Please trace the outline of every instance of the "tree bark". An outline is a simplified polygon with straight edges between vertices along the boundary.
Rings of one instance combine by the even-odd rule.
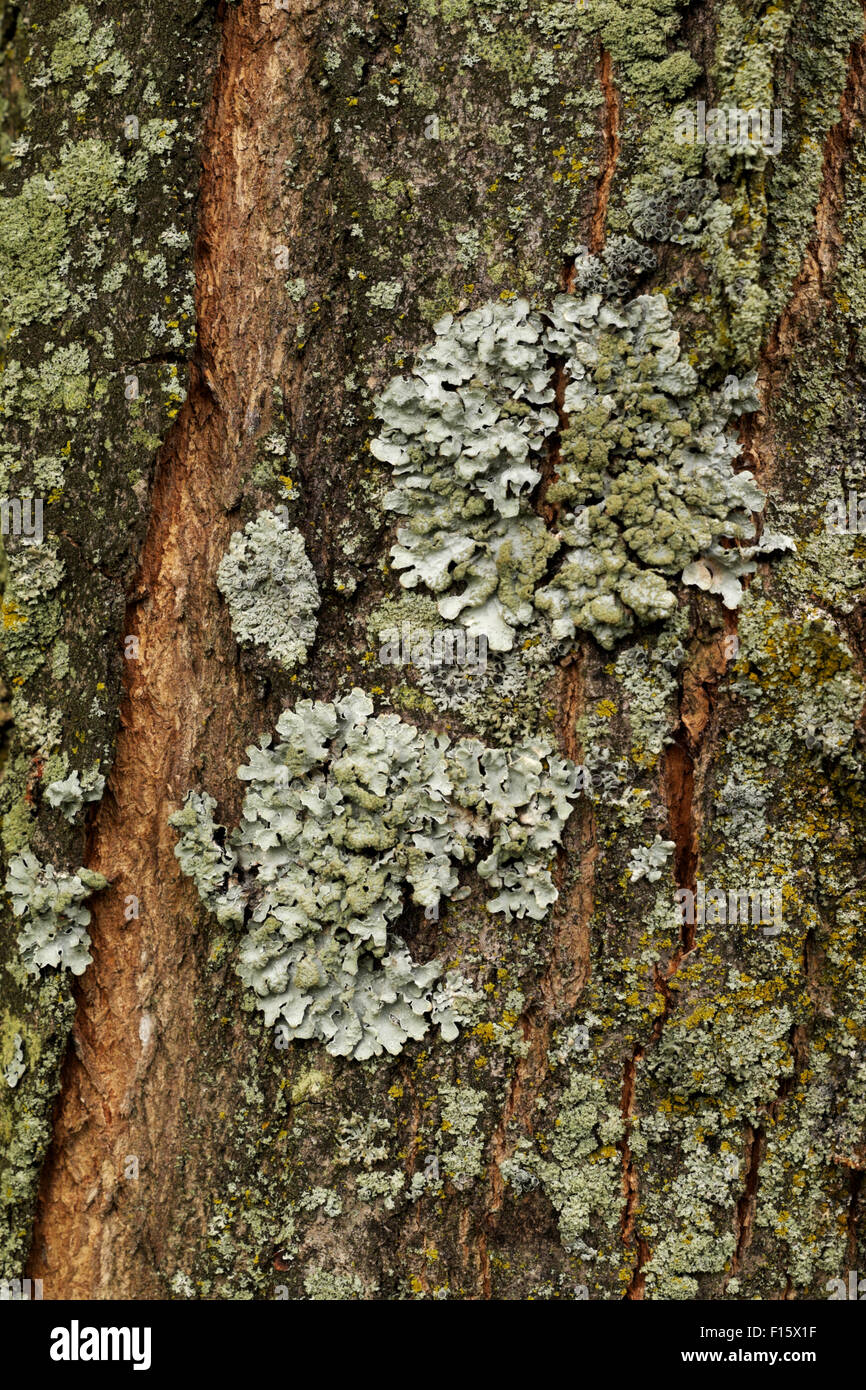
[[[21,1079],[0,1084],[2,1278],[41,1277],[46,1299],[810,1299],[863,1265],[866,1049],[863,794],[866,633],[863,536],[826,527],[827,503],[865,491],[864,20],[862,6],[621,0],[584,5],[463,0],[192,3],[30,0],[1,6],[4,105],[2,495],[44,498],[45,536],[63,570],[15,581],[24,538],[5,534],[2,869],[25,852],[70,874],[85,865],[109,882],[89,899],[92,961],[83,973],[24,970],[8,886],[0,945],[0,1065],[23,1053]],[[441,316],[526,298],[542,312],[563,292],[578,295],[585,252],[629,285],[625,297],[664,294],[696,375],[711,388],[756,369],[761,408],[742,417],[736,470],[750,469],[768,497],[756,529],[793,536],[795,549],[757,557],[738,608],[676,579],[677,612],[603,646],[586,630],[541,663],[512,701],[496,688],[477,712],[426,697],[417,672],[376,662],[376,619],[400,598],[388,467],[371,454],[378,392],[414,362]],[[431,921],[407,895],[398,930],[416,959],[457,962],[481,1001],[453,1041],[433,1034],[365,1062],[333,1055],[316,1040],[279,1048],[236,972],[239,935],[208,912],[173,854],[179,833],[167,822],[192,788],[212,795],[222,824],[239,823],[246,753],[298,700],[334,701],[357,686],[409,724],[501,746],[546,736],[568,760],[602,769],[570,814],[553,872],[558,898],[542,922],[497,917],[476,874],[460,871],[470,893]],[[315,645],[293,673],[237,639],[216,575],[234,532],[275,507],[302,533],[321,596]],[[673,120],[712,108],[779,111],[784,140],[777,152],[676,143]],[[783,888],[783,930],[730,921],[678,922],[674,894],[759,883]],[[106,777],[103,793],[68,817],[47,798],[48,785],[93,767]],[[561,414],[532,503],[552,531],[564,521],[549,493],[563,472]],[[672,846],[656,877],[632,873],[636,852],[659,838]]]

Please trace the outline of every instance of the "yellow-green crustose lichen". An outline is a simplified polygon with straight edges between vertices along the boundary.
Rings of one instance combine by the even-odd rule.
[[[409,1037],[422,1038],[432,1020],[451,1039],[464,1012],[467,983],[452,971],[433,989],[442,972],[440,961],[417,964],[391,929],[403,912],[406,887],[417,905],[437,913],[440,900],[464,897],[455,864],[474,861],[477,841],[490,847],[476,870],[495,892],[486,906],[506,916],[542,920],[556,896],[550,865],[579,788],[580,770],[540,741],[501,750],[422,731],[392,715],[373,716],[373,704],[360,689],[333,703],[302,701],[278,720],[279,742],[251,748],[237,776],[250,784],[239,826],[228,835],[213,824],[213,798],[193,792],[170,822],[183,833],[174,852],[218,921],[248,928],[240,948],[239,976],[253,989],[268,1025],[279,1024],[286,1038],[320,1038],[332,1054],[363,1058],[400,1050]]]
[[[739,414],[757,408],[753,374],[741,380],[730,375],[718,391],[704,387],[683,352],[664,295],[642,295],[623,303],[595,294],[558,296],[547,314],[534,313],[526,300],[486,305],[458,320],[449,314],[435,325],[436,340],[419,353],[411,375],[394,378],[377,402],[384,427],[370,448],[392,467],[397,484],[385,504],[404,518],[392,554],[404,587],[423,585],[437,595],[440,614],[486,636],[494,652],[512,649],[516,630],[546,612],[554,638],[569,641],[582,628],[607,648],[638,623],[670,618],[676,607],[674,579],[719,593],[730,608],[739,601],[741,573],[755,571],[755,554],[790,544],[773,535],[741,553],[724,549],[725,540],[755,542],[754,512],[762,510],[766,498],[749,473],[732,471],[739,448],[728,426]],[[532,503],[541,478],[541,455],[560,423],[554,404],[556,364],[565,372],[561,450],[557,479],[544,500],[562,505],[557,531],[550,530]]]

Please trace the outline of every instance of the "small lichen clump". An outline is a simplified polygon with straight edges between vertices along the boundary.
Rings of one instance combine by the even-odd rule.
[[[3,1070],[3,1075],[8,1087],[14,1089],[27,1069],[27,1065],[25,1059],[22,1034],[16,1032],[12,1040],[12,1054],[10,1059]]]
[[[676,846],[673,841],[663,840],[657,833],[653,842],[650,846],[637,846],[632,851],[629,867],[631,883],[645,878],[650,882],[658,881],[668,858]]]
[[[541,919],[557,896],[550,865],[579,788],[580,770],[539,741],[502,750],[421,730],[391,714],[373,717],[373,703],[357,688],[336,703],[303,701],[279,717],[275,747],[268,736],[247,751],[250,761],[237,775],[250,784],[238,828],[227,834],[213,823],[213,798],[193,792],[169,822],[183,832],[175,850],[183,871],[194,879],[201,898],[222,923],[248,927],[240,947],[239,975],[253,990],[268,1025],[278,1024],[285,1039],[321,1039],[332,1054],[362,1058],[400,1050],[408,1037],[421,1038],[433,1021],[452,1039],[468,1005],[468,985],[451,971],[434,991],[442,972],[440,961],[417,964],[391,928],[403,912],[406,887],[417,905],[434,911],[442,898],[462,898],[455,864],[474,861],[476,841],[489,842],[477,873],[496,890],[487,907],[511,917]]]
[[[75,874],[56,870],[52,864],[44,864],[29,850],[11,859],[5,886],[12,899],[13,911],[17,917],[27,914],[28,921],[17,939],[22,960],[29,973],[34,974],[47,967],[66,967],[75,975],[82,975],[91,960],[89,952],[90,938],[87,929],[91,914],[84,902],[94,892],[106,887],[107,880],[96,872],[81,867]]]
[[[47,786],[45,794],[49,803],[53,808],[61,810],[64,816],[70,823],[74,822],[76,816],[86,803],[100,800],[104,792],[105,779],[95,768],[81,775],[76,769],[65,779],[54,781]]]
[[[722,540],[753,541],[756,533],[751,513],[762,511],[766,498],[749,472],[733,472],[739,446],[729,427],[738,414],[758,408],[754,375],[727,378],[720,390],[706,388],[684,356],[664,294],[643,294],[624,304],[589,292],[581,298],[559,294],[547,314],[532,312],[527,300],[488,304],[458,320],[448,314],[435,325],[436,340],[420,352],[411,375],[394,378],[376,402],[383,427],[370,446],[375,456],[391,465],[397,483],[385,505],[406,518],[391,552],[405,588],[422,584],[437,595],[440,614],[486,636],[492,650],[511,650],[516,631],[546,612],[554,638],[570,641],[578,628],[591,632],[605,648],[640,622],[668,619],[677,607],[671,578],[712,588],[732,607],[740,594],[737,576],[754,565],[754,555],[723,550]],[[543,500],[559,506],[558,530],[549,529],[532,500],[542,478],[541,456],[557,429],[562,432],[557,477]],[[555,409],[557,367],[564,373],[563,419]]]
[[[263,511],[240,532],[233,535],[227,552],[219,565],[217,583],[228,604],[234,633],[239,643],[263,645],[270,656],[287,670],[303,664],[315,639],[317,627],[316,614],[320,601],[315,572],[306,554],[302,533],[289,527],[275,511]]]

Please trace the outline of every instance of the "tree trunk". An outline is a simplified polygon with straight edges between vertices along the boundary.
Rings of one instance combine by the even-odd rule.
[[[866,484],[864,445],[866,177],[862,6],[615,0],[501,6],[497,0],[242,0],[224,3],[27,0],[2,6],[5,193],[2,201],[4,596],[2,843],[6,881],[0,996],[2,1276],[42,1278],[46,1299],[816,1299],[865,1263],[861,1173],[866,1162],[866,932],[863,927]],[[405,829],[387,949],[463,977],[456,1028],[434,1029],[423,988],[418,1037],[343,1050],[326,1010],[306,1038],[270,1021],[238,968],[266,876],[226,869],[251,782],[236,773],[288,708],[310,721],[358,688],[374,703],[359,761],[385,727],[415,741],[406,782],[419,805],[430,791],[419,749],[446,760],[473,739],[513,760],[540,742],[542,792],[557,753],[574,769],[564,830],[542,809],[555,902],[536,915],[498,910],[480,868],[498,832],[520,844],[536,813],[506,787],[473,810],[471,848],[448,840],[450,886],[416,894]],[[504,355],[466,368],[466,389],[507,404],[495,426],[553,412],[496,519],[477,456],[443,449],[429,494],[389,457],[388,383],[418,371],[437,333],[449,354],[475,309],[516,324],[523,300],[549,382],[543,406],[512,386]],[[282,546],[299,533],[319,597],[301,646],[279,647],[261,594],[220,567],[265,516]],[[403,626],[463,629],[468,609],[446,618],[486,545],[497,616],[484,670],[438,672],[403,650]],[[188,792],[213,797],[218,873],[247,893],[244,923],[221,911],[176,851]],[[423,514],[466,467],[450,523],[466,548],[434,576]],[[592,298],[581,364],[555,341],[556,312]],[[595,599],[561,597],[579,556],[597,563]],[[392,801],[371,779],[355,804],[391,826]],[[547,867],[525,851],[511,899],[546,881]],[[379,981],[395,959],[366,941],[358,960]],[[638,303],[659,316],[655,336],[633,337]],[[604,515],[607,539],[581,542],[583,518]],[[90,964],[60,946],[88,933]],[[397,665],[380,651],[390,628],[400,633]],[[415,499],[402,516],[385,499],[399,488]],[[411,468],[438,455],[418,444]]]

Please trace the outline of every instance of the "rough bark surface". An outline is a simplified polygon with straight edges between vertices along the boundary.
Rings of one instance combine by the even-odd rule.
[[[0,237],[5,266],[2,494],[46,497],[46,532],[63,567],[30,602],[15,589],[17,538],[4,536],[5,723],[0,807],[4,865],[27,851],[65,871],[87,866],[109,881],[91,900],[91,963],[81,977],[23,971],[9,903],[0,940],[0,1065],[9,1065],[19,1038],[27,1068],[0,1098],[4,1275],[42,1277],[46,1298],[812,1299],[865,1260],[861,1177],[866,1156],[866,930],[863,923],[866,610],[864,536],[827,530],[827,504],[865,489],[866,282],[866,93],[862,6],[600,0],[594,7],[490,0],[297,0],[180,5],[30,2],[1,6],[6,181]],[[559,292],[581,293],[587,251],[634,295],[664,292],[689,360],[710,386],[756,369],[762,408],[740,422],[740,456],[769,496],[757,530],[793,535],[797,548],[757,564],[738,608],[680,584],[676,614],[603,648],[584,632],[513,693],[493,688],[473,707],[430,697],[415,671],[378,664],[378,632],[402,618],[387,470],[370,452],[377,392],[410,364],[440,316],[527,296],[542,311]],[[460,965],[480,1000],[456,1041],[433,1037],[361,1063],[303,1041],[280,1051],[234,971],[238,935],[209,915],[177,863],[169,818],[192,788],[210,793],[225,826],[238,823],[245,753],[298,699],[331,700],[358,686],[407,722],[500,745],[542,735],[597,776],[572,813],[552,872],[559,897],[544,922],[502,921],[469,871],[470,894],[431,921],[408,899],[398,927],[415,958]],[[236,640],[215,576],[235,530],[275,506],[300,530],[322,594],[315,648],[293,674]],[[780,110],[783,147],[746,156],[673,139],[677,110]],[[772,936],[753,923],[679,921],[675,895],[759,883],[784,886],[784,932]],[[558,370],[558,421],[532,505],[552,533],[566,522],[554,489],[568,425]],[[65,819],[45,794],[51,782],[92,766],[107,777],[102,799]],[[633,875],[634,853],[661,837],[671,849],[657,878]]]

